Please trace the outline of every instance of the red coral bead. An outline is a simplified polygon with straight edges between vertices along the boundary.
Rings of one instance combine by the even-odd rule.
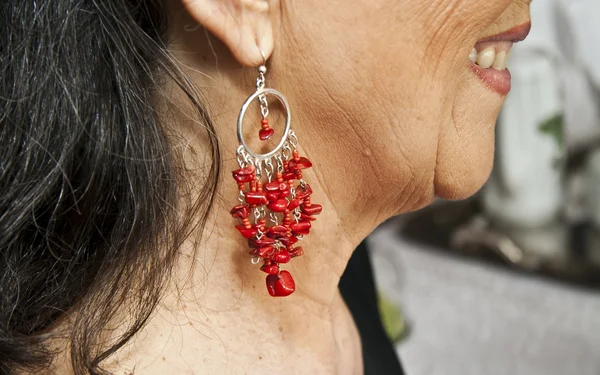
[[[278,192],[279,190],[280,183],[277,181],[272,181],[268,183],[267,182],[264,186],[264,189],[267,191]]]
[[[298,238],[294,236],[289,236],[291,237],[282,237],[278,239],[284,246],[289,248],[292,245],[298,242]]]
[[[291,257],[290,253],[287,249],[283,249],[273,254],[270,258],[271,259],[275,262],[280,263],[287,263],[290,261]]]
[[[258,252],[258,248],[251,248],[249,252],[249,254],[256,257],[259,256]]]
[[[299,206],[304,201],[301,199],[294,199],[290,201],[288,207],[289,210],[293,210]]]
[[[302,204],[301,209],[305,214],[310,215],[316,215],[322,212],[322,206],[318,204],[312,204],[309,206],[303,205]]]
[[[292,180],[296,179],[296,174],[293,172],[287,172],[283,174],[282,178],[286,181]]]
[[[264,185],[265,190],[268,192],[267,195],[268,198],[275,197],[273,196],[278,196],[279,198],[283,198],[287,197],[290,193],[290,188],[287,183],[280,183],[277,181],[273,181]]]
[[[270,128],[266,128],[268,129],[261,129],[259,132],[259,136],[260,140],[267,140],[274,134],[274,130]]]
[[[289,236],[289,229],[284,226],[280,225],[277,225],[270,228],[267,233],[267,236],[274,238],[285,237]]]
[[[275,250],[273,246],[266,246],[258,249],[257,248],[256,254],[262,258],[268,258],[268,259],[272,258],[272,257],[275,252]]]
[[[275,252],[275,250],[273,246],[263,246],[265,247],[253,248],[249,251],[250,255],[267,259],[271,259],[273,255]]]
[[[251,181],[255,179],[254,173],[256,169],[253,165],[250,165],[250,166],[240,169],[233,171],[232,172],[233,178],[239,183],[246,183]]]
[[[254,248],[258,248],[266,246],[271,246],[275,244],[275,240],[271,238],[264,237],[259,240],[260,239],[250,238],[248,241],[249,246]]]
[[[269,233],[275,233],[273,232],[279,233],[283,233],[283,234],[287,232],[288,230],[289,229],[284,226],[280,225],[276,225],[270,228],[269,229]]]
[[[247,206],[245,205],[237,205],[230,211],[231,215],[235,218],[241,218],[243,219],[248,217],[249,215],[249,211]]]
[[[298,190],[296,193],[296,198],[301,199],[303,199],[311,195],[312,193],[312,189],[309,184],[305,184],[305,188],[304,189],[300,188]]]
[[[294,235],[304,235],[309,234],[311,226],[311,225],[310,221],[300,221],[296,223],[292,223],[290,227]]]
[[[246,228],[242,225],[237,225],[236,228],[244,237],[248,239],[252,237],[258,233],[258,229],[254,227],[248,228]]]
[[[287,209],[288,203],[288,201],[284,199],[279,199],[270,203],[269,202],[268,208],[275,212],[279,212],[277,213],[283,212]]]
[[[304,255],[304,252],[302,247],[296,247],[290,251],[290,254],[292,258]]]
[[[316,219],[315,217],[308,215],[302,212],[300,214],[300,219],[304,221],[315,221]]]
[[[284,270],[277,275],[268,275],[266,279],[266,283],[267,289],[270,295],[274,297],[283,297],[288,296],[295,291],[295,283],[291,275],[288,271]]]
[[[278,191],[271,191],[266,193],[267,200],[270,202],[276,201],[276,200],[280,199],[280,192]]]
[[[312,163],[306,158],[305,157],[301,157],[297,159],[298,160],[293,159],[289,161],[288,168],[292,171],[300,170],[302,169],[306,169],[312,167]]]
[[[247,192],[246,195],[246,202],[251,205],[263,205],[268,203],[267,197],[265,193],[263,192]]]
[[[278,265],[274,264],[269,264],[265,263],[260,269],[264,272],[271,275],[276,275],[280,272],[279,267]]]

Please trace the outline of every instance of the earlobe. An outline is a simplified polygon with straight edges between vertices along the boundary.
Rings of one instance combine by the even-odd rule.
[[[273,51],[273,29],[272,25],[270,0],[182,0],[183,4],[191,16],[200,24],[226,45],[239,63],[245,66],[257,66],[263,63],[262,51],[267,59]]]

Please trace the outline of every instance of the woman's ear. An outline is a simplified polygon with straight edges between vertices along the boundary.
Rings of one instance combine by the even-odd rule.
[[[271,15],[271,0],[181,0],[191,16],[200,24],[225,44],[239,63],[245,66],[257,66],[263,63],[261,51],[267,59],[271,54],[273,49],[273,31]]]

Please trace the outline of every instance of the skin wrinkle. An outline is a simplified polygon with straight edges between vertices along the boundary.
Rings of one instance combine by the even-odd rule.
[[[383,183],[381,172],[378,172],[378,167],[374,158],[367,157],[365,158],[368,162],[372,171],[375,175],[376,178],[370,180],[371,183],[376,183],[381,188]],[[362,138],[364,134],[364,129],[354,121],[347,117],[344,122],[347,124],[347,128],[354,132],[358,138]],[[333,103],[342,111],[339,112],[343,113],[342,107],[338,104],[333,96],[328,92],[331,98]],[[354,155],[350,155],[351,158],[355,157]],[[326,91],[326,86],[324,86]]]
[[[312,174],[317,177],[315,185],[319,187],[324,193],[325,197],[332,207],[334,204],[329,200],[327,192],[328,190],[325,181],[321,172],[315,169]],[[347,261],[345,255],[337,255],[338,254],[333,252],[327,253],[334,257],[340,264],[332,268],[338,271],[332,271],[337,275],[341,276],[346,266]],[[336,216],[338,221],[337,228],[341,229],[345,235],[344,238],[349,239],[351,237],[350,233],[346,232],[345,228],[349,227],[344,225],[343,218],[340,216]],[[352,246],[350,240],[346,240],[348,241],[347,247],[349,248]],[[311,156],[307,154],[307,156]]]
[[[453,39],[449,38],[448,39],[440,37],[442,35],[447,34],[446,30],[450,28],[454,30],[454,25],[450,21],[453,15],[458,11],[456,8],[456,4],[453,3],[449,4],[438,4],[435,8],[441,7],[445,8],[440,12],[434,12],[440,16],[442,20],[439,23],[434,21],[433,24],[440,24],[439,28],[433,30],[433,35],[429,36],[430,41],[426,48],[426,54],[432,54],[431,59],[434,63],[433,75],[436,76],[440,65],[443,61],[444,52],[448,49],[448,45],[452,43]],[[432,53],[432,51],[438,51],[438,53]],[[447,35],[450,37],[453,35]]]
[[[406,194],[408,189],[411,187],[411,183],[405,183],[402,180],[397,182],[401,187],[399,191],[397,191],[396,196],[396,201],[413,201],[413,193],[417,190],[413,187],[410,194]],[[402,152],[400,152],[401,159],[392,161],[395,163],[410,165],[410,164],[406,162],[410,159]],[[414,181],[417,175],[412,167],[408,169],[409,176],[408,181]],[[397,144],[401,144],[402,137],[398,136],[396,129],[391,129],[390,133],[395,137]],[[378,179],[379,187],[380,185],[381,190],[385,190],[386,185],[383,181],[387,179]],[[400,212],[405,211],[405,207],[399,207],[398,210]],[[386,184],[395,183],[388,178]],[[386,220],[382,216],[379,220]],[[391,120],[390,124],[394,122]],[[374,170],[376,170],[376,164]]]
[[[343,117],[343,121],[341,123],[349,124],[353,123],[352,119],[347,116],[337,102],[335,98],[331,93],[320,74],[318,74],[315,76],[323,82],[319,85],[314,85],[322,91],[324,91],[326,96],[331,100],[331,104],[341,110],[339,112],[342,117]],[[325,179],[319,179],[319,184],[328,198],[333,207],[339,206],[338,202],[333,201],[331,197],[336,197],[329,188]],[[313,173],[322,173],[315,169],[309,172]],[[310,151],[306,151],[308,157],[311,155]],[[338,214],[339,220],[343,220],[342,216]],[[355,128],[351,126],[351,129],[356,132]]]
[[[432,177],[426,179],[426,183],[408,183],[404,184],[401,191],[396,194],[396,202],[415,202],[415,206],[411,207],[399,206],[398,213],[413,211],[430,203],[433,199],[432,188],[428,188],[431,184]],[[432,175],[431,168],[414,166],[410,161],[409,155],[399,147],[399,156],[401,156],[401,160],[396,160],[393,162],[410,166],[408,169],[409,177],[405,180],[416,182],[420,175],[422,179],[426,176]],[[393,120],[388,122],[390,134],[394,135],[397,144],[401,145],[405,142],[404,138],[396,133],[400,130],[396,127],[391,124],[399,123],[400,120]],[[407,195],[407,189],[411,190]],[[401,184],[405,181],[400,181]]]
[[[375,163],[376,163],[373,158],[366,158],[371,162],[371,166],[370,170],[376,174],[376,178],[370,180],[371,182],[376,181],[376,183],[382,186],[384,180],[382,172],[380,172],[378,167]],[[353,120],[350,118],[345,118],[344,123],[349,124],[346,126],[349,126],[359,138],[362,138],[361,132],[356,128],[364,129],[364,127],[359,125],[353,125],[361,123],[360,121]],[[371,93],[374,97],[373,101],[377,101],[376,97],[385,97],[385,95],[378,95],[378,91],[375,91],[375,95],[371,90]],[[332,94],[328,92],[328,94],[331,98],[335,104],[335,99]],[[342,116],[346,116],[343,110],[339,110]],[[336,106],[341,109],[341,105],[336,103]],[[384,126],[388,124],[388,121],[383,123]],[[383,89],[385,88],[379,87],[376,89]],[[326,91],[328,86],[324,86]]]

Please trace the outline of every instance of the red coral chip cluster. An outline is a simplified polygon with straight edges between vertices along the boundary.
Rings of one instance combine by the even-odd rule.
[[[256,168],[252,165],[231,172],[238,185],[243,202],[233,208],[230,213],[235,218],[240,220],[240,224],[236,226],[241,235],[248,240],[249,254],[254,257],[261,259],[263,263],[260,269],[267,274],[266,284],[269,294],[274,297],[281,297],[291,295],[295,290],[295,283],[290,272],[281,269],[281,264],[287,263],[293,258],[303,255],[305,251],[296,243],[310,233],[311,227],[316,215],[322,211],[322,206],[311,202],[312,188],[302,180],[302,170],[309,168],[313,165],[307,158],[299,156],[296,150],[292,152],[292,159],[283,163],[283,173],[276,173],[276,179],[264,184],[257,178]],[[251,221],[252,213],[257,211],[266,213],[253,222]],[[277,222],[269,226],[265,217],[271,217],[271,213],[277,218]]]

